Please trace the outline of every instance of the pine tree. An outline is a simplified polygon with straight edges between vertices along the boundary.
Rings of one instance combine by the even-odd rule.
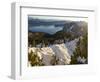
[[[40,58],[37,54],[36,52],[31,51],[28,55],[28,61],[30,62],[31,66],[44,66],[43,61],[43,57],[41,60]]]
[[[79,64],[81,62],[77,61],[77,59],[79,56],[82,58],[84,57],[86,60],[85,64],[86,63],[88,63],[88,45],[87,34],[79,38],[79,41],[77,42],[77,46],[74,52],[73,51],[73,56],[71,56],[71,64]]]
[[[59,59],[55,56],[57,55],[53,55],[51,61],[50,60],[51,65],[58,65],[59,63]]]

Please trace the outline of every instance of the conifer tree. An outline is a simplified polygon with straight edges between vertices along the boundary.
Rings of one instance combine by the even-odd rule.
[[[87,34],[79,38],[79,42],[78,40],[77,45],[75,51],[73,52],[73,56],[71,56],[71,64],[77,64],[81,62],[77,61],[77,59],[80,55],[81,58],[85,58],[86,60],[85,64],[86,63],[88,63],[88,43]]]

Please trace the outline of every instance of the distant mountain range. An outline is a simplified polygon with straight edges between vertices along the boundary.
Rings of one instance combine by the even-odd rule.
[[[87,34],[88,28],[88,24],[86,22],[82,21],[68,21],[60,20],[62,21],[54,20],[50,20],[34,19],[30,18],[28,21],[28,26],[29,24],[28,29],[29,27],[28,32],[28,36],[29,44],[33,44],[32,42],[35,40],[38,40],[36,41],[37,43],[37,44],[44,40],[46,42],[44,43],[50,42],[52,43],[53,41],[61,39],[66,40],[67,38],[70,42],[70,40],[74,40],[74,39],[84,35]]]
[[[80,36],[86,33],[87,33],[88,29],[87,31],[88,27],[88,24],[86,22],[82,21],[70,21],[60,20],[62,21],[58,20],[52,20],[48,19],[50,20],[44,19],[46,20],[41,19],[37,19],[29,18],[28,21],[28,28],[29,32],[44,32],[50,34],[54,34],[60,31],[70,33],[74,35]]]
[[[86,22],[82,21],[75,21],[77,22],[73,22],[67,23],[65,24],[63,30],[64,32],[68,32],[76,36],[81,36],[87,33],[88,29],[88,24]]]

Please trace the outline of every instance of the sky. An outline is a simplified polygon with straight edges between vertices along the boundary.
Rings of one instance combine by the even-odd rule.
[[[68,22],[66,23],[73,21],[71,20],[76,21],[81,21],[82,20],[87,21],[87,20],[85,17],[84,19],[80,18],[76,19],[77,18],[71,18],[59,17],[55,17],[41,16],[28,16],[28,30],[34,32],[43,32],[51,34],[57,33],[55,32],[62,30],[64,26],[65,23]]]

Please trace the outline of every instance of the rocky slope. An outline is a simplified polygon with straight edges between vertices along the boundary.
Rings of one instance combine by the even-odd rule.
[[[42,61],[46,66],[51,65],[51,61],[54,55],[55,57],[56,55],[56,59],[60,60],[58,61],[58,65],[63,65],[67,64],[65,65],[70,64],[71,60],[71,55],[73,55],[73,51],[75,50],[76,44],[78,40],[79,39],[76,39],[69,42],[67,42],[64,44],[65,43],[59,44],[55,44],[48,47],[39,48],[33,47],[29,47],[28,52],[29,53],[31,53],[32,50],[33,53],[37,53],[37,54],[41,60],[42,59],[44,60]]]

